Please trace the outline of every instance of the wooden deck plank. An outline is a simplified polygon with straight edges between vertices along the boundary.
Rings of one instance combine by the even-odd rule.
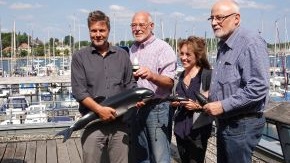
[[[0,162],[2,159],[6,149],[7,143],[0,143]]]
[[[70,160],[70,163],[81,163],[81,161],[79,153],[75,142],[74,139],[71,139],[67,140],[66,144]]]
[[[12,142],[13,143],[8,143],[6,147],[6,151],[5,152],[2,160],[1,163],[8,163],[13,161],[14,156],[16,148],[16,143]]]
[[[36,141],[28,141],[27,144],[26,152],[25,157],[25,163],[35,163],[36,151]]]
[[[47,163],[57,163],[57,154],[56,141],[54,140],[47,140]]]
[[[18,160],[22,160],[22,162],[25,158],[26,148],[26,142],[18,142],[17,145],[15,153],[14,158]]]
[[[57,150],[58,162],[59,163],[68,163],[70,162],[69,157],[68,151],[67,150],[66,143],[64,143],[63,144],[62,139],[56,139]]]
[[[36,157],[36,163],[46,163],[46,141],[37,141],[36,144],[37,144]]]
[[[76,138],[74,139],[76,144],[76,145],[79,152],[79,154],[82,162],[83,158],[82,160],[83,155],[81,142],[80,138]]]

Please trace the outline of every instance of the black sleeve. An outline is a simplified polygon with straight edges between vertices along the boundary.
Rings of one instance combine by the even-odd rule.
[[[212,70],[208,69],[203,69],[201,77],[202,86],[202,90],[204,91],[208,91],[210,87],[211,77]]]

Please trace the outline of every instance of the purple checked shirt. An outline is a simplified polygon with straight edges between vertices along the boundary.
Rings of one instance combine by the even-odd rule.
[[[152,72],[169,77],[169,78],[174,79],[176,67],[177,59],[177,57],[173,50],[171,46],[164,41],[159,39],[154,36],[151,36],[151,38],[143,43],[139,44],[135,42],[131,47],[130,50],[130,59],[132,63],[137,59],[134,58],[137,58],[139,65],[140,66],[144,66],[149,68]],[[155,96],[156,98],[160,98],[165,97],[171,94],[171,89],[166,88],[158,87],[153,83],[145,79],[138,78],[140,79],[137,82],[138,87],[144,87],[149,89],[155,92]]]

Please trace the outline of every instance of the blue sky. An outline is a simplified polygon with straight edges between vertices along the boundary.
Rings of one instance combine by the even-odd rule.
[[[132,37],[129,25],[134,12],[142,10],[150,11],[155,21],[155,34],[159,37],[174,37],[175,25],[176,23],[176,36],[183,38],[193,34],[199,36],[201,36],[214,37],[209,23],[207,20],[210,14],[210,8],[216,0],[145,0],[141,1],[131,0],[120,0],[116,1],[110,0],[65,0],[0,0],[0,19],[2,32],[7,32],[12,31],[14,20],[16,25],[16,31],[25,32],[30,34],[33,33],[33,38],[37,37],[41,40],[47,40],[48,37],[53,37],[61,39],[65,36],[71,34],[75,37],[76,41],[81,40],[89,40],[86,19],[89,12],[96,9],[104,11],[111,19],[111,26],[110,41],[130,40]],[[283,42],[285,39],[289,41],[288,35],[290,28],[290,0],[237,0],[241,7],[242,26],[249,28],[255,31],[262,31],[262,35],[268,43],[273,43],[275,40],[275,22],[276,20],[279,33],[279,39]],[[284,22],[286,16],[287,26]],[[163,33],[161,29],[163,23]]]

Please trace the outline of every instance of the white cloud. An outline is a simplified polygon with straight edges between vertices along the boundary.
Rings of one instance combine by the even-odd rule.
[[[192,8],[199,9],[207,9],[211,8],[215,1],[216,3],[216,0],[205,0],[199,1],[201,0],[190,0],[192,1],[187,1],[187,4],[191,6]]]
[[[91,12],[89,10],[85,9],[79,9],[78,11],[85,14],[89,14]]]
[[[178,12],[174,12],[170,14],[170,17],[177,18],[181,18],[185,16],[183,13]]]
[[[150,2],[158,4],[170,4],[177,3],[186,2],[186,0],[147,0]]]
[[[240,6],[242,8],[248,8],[263,9],[271,9],[275,7],[272,5],[263,4],[259,4],[254,1],[250,0],[237,0],[237,2]]]
[[[164,13],[156,11],[151,12],[149,13],[153,16],[151,17],[158,16],[163,16],[164,14]]]
[[[198,19],[196,17],[192,16],[187,16],[186,18],[185,16],[185,21],[192,22],[198,21]]]
[[[283,11],[286,13],[290,13],[290,9],[289,8],[285,8]]]
[[[18,3],[14,3],[11,5],[10,6],[11,9],[21,10],[22,9],[30,9],[39,8],[43,6],[37,3],[37,4],[22,3],[20,2]]]
[[[0,1],[0,5],[5,5],[7,3],[5,1],[1,0]]]
[[[189,5],[190,6],[193,8],[202,8],[202,9],[206,8],[210,8],[212,5],[216,0],[148,0],[149,2],[159,4],[177,4],[187,6]]]
[[[109,8],[110,10],[115,11],[122,11],[126,10],[126,8],[122,6],[116,5],[110,5]]]
[[[109,14],[112,20],[113,20],[114,15],[116,19],[114,20],[118,21],[122,21],[131,19],[134,13],[134,12],[130,10],[123,6],[117,5],[111,5],[109,6],[110,12],[110,14]]]
[[[2,33],[11,32],[11,29],[10,29],[3,27],[2,26],[1,31]]]
[[[25,15],[17,16],[17,19],[21,20],[30,21],[34,19],[34,16],[30,14],[29,15]]]
[[[77,16],[75,14],[67,16],[67,17],[70,21],[71,19],[72,21],[77,19]]]
[[[236,0],[236,1],[242,9],[243,8],[247,8],[264,9],[270,9],[275,7],[273,5],[261,4],[256,2],[252,0]],[[212,7],[212,5],[218,0],[201,0],[203,1],[197,0],[189,0],[191,1],[186,1],[186,4],[189,4],[192,8],[199,9],[208,9]]]
[[[212,7],[212,5],[218,0],[148,0],[149,2],[159,4],[175,4],[188,5],[195,9],[208,9]],[[270,9],[275,7],[273,5],[263,4],[258,3],[252,0],[236,0],[236,1],[240,6],[242,8],[247,8],[264,9]]]

